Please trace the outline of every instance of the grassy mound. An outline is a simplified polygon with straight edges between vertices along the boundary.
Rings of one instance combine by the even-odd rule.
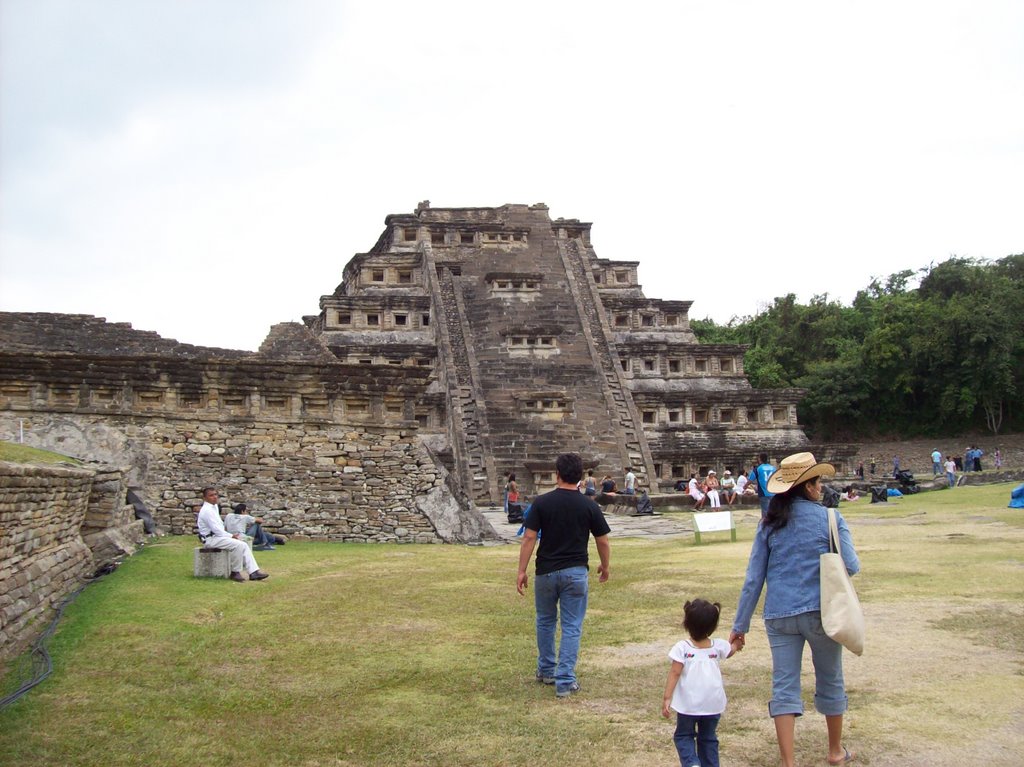
[[[79,460],[68,456],[15,443],[0,441],[0,461],[5,461],[13,463],[41,463],[45,464],[58,463],[71,463],[77,465],[82,464]]]

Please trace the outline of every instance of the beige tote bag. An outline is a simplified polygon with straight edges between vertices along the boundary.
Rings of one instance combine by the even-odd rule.
[[[830,551],[820,555],[821,618],[823,627],[827,635],[858,656],[864,651],[865,621],[860,603],[842,557],[839,533],[834,509],[828,508],[830,539]]]

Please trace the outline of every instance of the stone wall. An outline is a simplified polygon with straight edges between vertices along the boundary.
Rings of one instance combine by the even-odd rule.
[[[82,539],[92,553],[96,570],[113,564],[124,556],[134,553],[142,543],[145,537],[144,522],[140,519],[136,519],[134,507],[127,502],[129,467],[109,467],[100,465],[91,468],[95,470],[86,512],[81,528]]]
[[[81,537],[81,527],[88,510],[94,471],[83,469],[18,465],[0,462],[0,659],[19,652],[42,628],[42,619],[81,583],[81,578],[92,574],[94,567],[93,556]]]
[[[427,497],[445,493],[443,476],[411,432],[381,427],[356,429],[339,426],[306,426],[257,422],[248,425],[151,420],[139,427],[158,454],[152,462],[143,495],[159,523],[174,533],[193,533],[201,485],[217,485],[223,503],[233,505],[244,500],[270,531],[317,540],[367,542],[439,542],[454,533],[438,529],[421,507]],[[480,532],[461,529],[457,532],[476,539]]]
[[[460,510],[445,485],[444,469],[437,467],[413,431],[377,426],[303,425],[263,421],[225,422],[158,417],[104,416],[81,414],[20,413],[27,442],[43,447],[68,450],[77,435],[99,431],[119,435],[112,442],[125,445],[130,455],[145,454],[145,474],[137,477],[136,493],[143,499],[158,525],[173,534],[193,534],[202,486],[216,484],[226,505],[245,501],[271,531],[313,540],[368,542],[430,542],[476,540],[489,535],[489,525]],[[93,534],[92,523],[108,528],[118,514],[132,512],[123,506],[124,494],[118,491],[121,507],[108,498],[91,511],[84,534]],[[0,431],[13,427],[11,415],[0,413]]]
[[[431,367],[342,363],[302,325],[287,323],[273,327],[259,353],[231,353],[182,345],[81,316],[0,314],[0,341],[9,344],[0,353],[0,438],[23,434],[27,444],[109,464],[129,466],[129,483],[162,528],[177,534],[192,534],[202,486],[217,485],[224,503],[246,502],[271,531],[318,540],[396,542],[476,541],[495,535],[480,513],[462,507],[449,490],[446,472],[431,456],[420,437],[415,401],[426,392]],[[84,351],[76,354],[64,348],[76,342]],[[102,514],[120,514],[113,506]]]

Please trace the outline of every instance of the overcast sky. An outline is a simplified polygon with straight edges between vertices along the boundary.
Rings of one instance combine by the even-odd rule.
[[[342,2],[335,0],[0,0],[0,310],[89,313],[194,344],[256,350],[272,324],[318,313],[319,296],[334,291],[348,258],[373,246],[389,213],[411,213],[424,198],[437,208],[547,202],[551,216],[589,220],[598,257],[640,261],[640,280],[649,297],[694,300],[691,318],[749,316],[790,291],[803,302],[824,291],[847,303],[871,278],[959,256],[993,259],[1024,251],[1024,3],[1014,0],[876,0],[604,2]]]

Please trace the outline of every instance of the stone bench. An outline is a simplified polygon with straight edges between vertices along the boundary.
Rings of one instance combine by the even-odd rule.
[[[228,550],[197,547],[194,550],[194,577],[207,577],[228,578],[230,574],[230,563]]]

